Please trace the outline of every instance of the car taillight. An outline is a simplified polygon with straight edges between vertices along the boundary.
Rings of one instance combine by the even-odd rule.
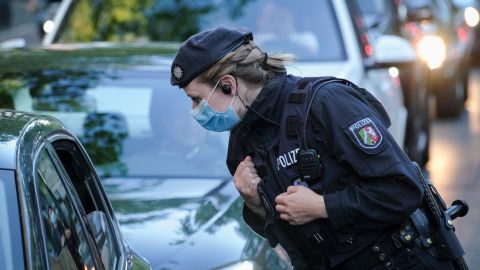
[[[409,22],[408,22],[403,25],[404,29],[409,38],[409,39],[414,41],[418,40],[423,36],[423,32],[417,23]]]
[[[461,28],[458,28],[457,32],[457,36],[460,42],[465,43],[469,40],[468,39],[469,34],[466,29],[465,30],[462,26]]]
[[[366,34],[364,32],[361,36],[362,43],[364,47],[364,52],[367,57],[368,57],[372,56],[373,52],[373,47],[370,43]]]
[[[373,46],[372,48],[371,44],[366,44],[364,47],[365,54],[369,57],[373,54]]]

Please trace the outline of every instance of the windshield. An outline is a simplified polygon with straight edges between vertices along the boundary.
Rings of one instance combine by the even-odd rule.
[[[247,0],[171,1],[135,1],[131,3],[137,7],[126,7],[122,10],[118,7],[109,5],[104,1],[81,0],[74,2],[67,16],[62,23],[59,31],[55,38],[56,42],[63,43],[94,41],[117,40],[127,41],[138,40],[183,41],[199,31],[223,25],[249,28],[254,33],[254,42],[270,54],[278,52],[294,53],[299,61],[339,61],[346,60],[345,50],[334,8],[330,0]],[[125,16],[123,23],[114,24],[117,13]]]
[[[357,2],[356,2],[362,13],[362,14],[367,15],[379,15],[385,13],[387,8],[387,4],[385,0],[357,0]]]
[[[435,0],[404,0],[404,3],[407,9],[415,9],[426,8],[430,7],[435,4],[434,1]]]
[[[23,73],[14,80],[18,88],[14,91],[10,91],[14,109],[49,114],[62,121],[69,131],[73,132],[80,140],[93,161],[100,176],[139,177],[225,177],[229,175],[225,163],[228,133],[215,133],[204,130],[190,115],[191,103],[183,91],[170,85],[169,76],[169,64],[165,64],[164,69],[146,66],[108,68],[99,70],[92,67],[72,70],[47,70]]]
[[[305,0],[292,1],[288,0],[273,1],[269,0],[251,1],[244,6],[244,10],[235,16],[229,16],[228,12],[220,8],[211,13],[202,20],[201,29],[208,29],[220,25],[239,27],[245,27],[251,30],[254,36],[254,42],[261,48],[269,53],[282,52],[295,54],[298,61],[336,61],[345,60],[346,56],[335,12],[331,2],[326,0],[321,1]]]
[[[13,171],[0,170],[0,269],[24,269],[23,262],[22,238],[18,208],[17,194],[16,192],[14,175]]]

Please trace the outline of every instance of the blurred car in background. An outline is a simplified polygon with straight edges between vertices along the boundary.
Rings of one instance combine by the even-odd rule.
[[[152,6],[158,9],[156,14],[162,14],[168,18],[175,16],[184,16],[193,20],[182,22],[190,28],[198,31],[220,25],[248,27],[254,34],[254,42],[269,53],[281,52],[292,53],[297,56],[297,62],[287,68],[291,74],[302,76],[333,76],[345,78],[370,91],[383,103],[392,121],[390,131],[400,145],[404,145],[406,119],[407,115],[396,66],[415,61],[415,55],[407,41],[396,36],[382,35],[375,44],[375,49],[369,41],[369,35],[363,25],[361,15],[351,1],[323,1],[303,0],[299,2],[265,0],[267,1],[230,1],[225,2],[206,1],[202,4],[169,2],[159,6]],[[93,0],[83,0],[76,2],[69,0],[63,0],[70,3],[68,10],[57,16],[55,31],[45,37],[44,44],[61,43],[70,43],[76,41],[83,41],[86,37],[78,33],[85,29],[75,28],[81,23],[90,27],[96,23],[100,32],[89,35],[92,40],[105,41],[101,38],[115,35],[107,25],[98,25],[96,18],[112,18],[108,9]],[[145,31],[138,25],[136,32],[130,28],[129,36],[137,37],[140,41],[145,42]],[[90,19],[87,13],[92,12],[95,6],[95,17]],[[169,13],[179,8],[178,14]]]
[[[236,269],[241,266],[245,269],[288,269],[289,265],[277,256],[267,243],[244,224],[242,217],[243,202],[234,185],[225,163],[228,134],[207,132],[190,116],[191,102],[181,90],[170,85],[170,72],[171,56],[176,49],[156,44],[134,46],[101,43],[78,45],[58,45],[43,49],[3,51],[0,57],[0,107],[50,115],[62,121],[67,129],[73,132],[88,153],[102,182],[122,231],[132,247],[149,261],[153,269]],[[84,176],[86,168],[78,166],[75,160],[68,169]],[[91,187],[78,187],[85,193]],[[87,207],[93,207],[96,203],[92,202]],[[88,201],[81,197],[84,204]]]
[[[480,6],[480,1],[476,0],[452,0],[454,7],[455,13],[457,18],[456,21],[465,26],[471,28],[472,34],[470,35],[473,39],[471,46],[472,46],[470,53],[469,63],[472,65],[479,65],[480,63]]]
[[[463,110],[468,88],[469,54],[469,39],[463,35],[467,33],[456,27],[452,3],[448,0],[402,0],[400,9],[403,11],[404,22],[402,26],[402,36],[409,38],[416,48],[417,52],[421,59],[425,62],[428,69],[427,76],[427,83],[429,91],[436,96],[436,103],[437,115],[440,117],[456,117]]]
[[[57,270],[70,269],[133,269],[144,270],[151,269],[148,263],[132,249],[123,236],[108,199],[89,159],[78,140],[66,130],[58,120],[48,116],[42,116],[10,110],[0,110],[0,269],[53,269]]]
[[[402,89],[399,81],[397,65],[414,62],[415,54],[409,42],[397,36],[387,35],[378,36],[376,44],[371,44],[370,34],[364,26],[361,15],[352,1],[325,1],[303,0],[294,2],[283,0],[281,1],[251,1],[246,4],[243,11],[238,16],[230,16],[220,8],[203,19],[202,29],[207,29],[221,24],[229,26],[245,26],[253,32],[254,42],[261,48],[270,54],[277,52],[292,53],[297,57],[296,62],[287,67],[289,73],[303,77],[330,76],[345,78],[366,89],[379,99],[385,107],[392,121],[390,131],[400,145],[404,146],[407,113],[403,101]]]
[[[407,110],[407,119],[404,149],[410,158],[422,166],[426,164],[429,159],[430,131],[429,95],[426,83],[426,77],[424,65],[418,56],[416,60],[412,62],[398,66],[400,79],[403,92],[404,104]],[[374,0],[357,0],[356,2],[362,13],[365,26],[373,35],[373,41],[375,42],[377,38],[383,35],[394,35],[401,36],[402,21],[400,18],[400,12],[399,7],[394,1]]]

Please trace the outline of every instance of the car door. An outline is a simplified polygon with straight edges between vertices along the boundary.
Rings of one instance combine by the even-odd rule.
[[[17,187],[15,181],[15,171],[0,168],[0,269],[24,269],[24,256],[22,242],[22,232],[20,223],[18,201]]]
[[[45,242],[47,260],[51,269],[79,269],[123,269],[133,266],[132,260],[134,257],[124,242],[118,226],[113,217],[113,211],[95,173],[88,157],[79,143],[72,137],[66,134],[56,134],[48,138],[38,153],[36,163],[37,180],[35,180],[39,207],[42,211],[42,224]],[[148,265],[136,260],[140,269],[149,269]]]
[[[85,214],[79,206],[78,200],[58,159],[50,144],[45,144],[37,154],[35,162],[35,188],[37,201],[41,223],[43,244],[48,269],[104,269],[103,264],[101,263],[99,254],[85,221]]]

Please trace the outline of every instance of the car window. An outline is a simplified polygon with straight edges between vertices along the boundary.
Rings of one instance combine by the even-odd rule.
[[[355,3],[364,19],[365,24],[367,29],[373,29],[377,30],[382,34],[400,34],[400,16],[399,12],[398,7],[395,3],[389,1],[379,0],[356,0]]]
[[[36,183],[44,231],[44,236],[48,259],[51,269],[98,269],[94,263],[94,257],[90,247],[82,220],[73,203],[62,179],[50,157],[44,148],[40,153],[36,161],[36,174],[37,178]]]
[[[447,0],[436,0],[436,4],[438,8],[438,10],[437,8],[438,13],[437,15],[442,22],[447,25],[451,24],[453,27],[452,21],[453,13],[453,9],[451,4],[452,3]],[[453,30],[454,29],[450,30],[453,31]]]
[[[387,8],[387,4],[385,0],[366,0],[360,1],[362,0],[358,0],[356,1],[363,15],[364,14],[378,14],[384,12]]]
[[[51,142],[59,159],[73,186],[87,216],[87,220],[100,252],[102,261],[104,265],[105,269],[115,269],[117,264],[117,260],[120,256],[118,248],[114,241],[113,224],[111,218],[108,218],[106,213],[112,213],[108,206],[106,199],[100,190],[97,184],[97,179],[81,150],[79,145],[72,141],[67,139],[62,139]]]
[[[228,132],[216,133],[205,130],[190,116],[191,102],[182,90],[170,85],[170,75],[169,71],[153,69],[151,67],[125,68],[121,67],[103,70],[91,66],[86,70],[48,70],[22,73],[14,81],[18,88],[10,91],[14,109],[52,115],[63,122],[65,126],[79,138],[93,162],[100,177],[157,177],[174,176],[197,177],[226,177],[230,175],[225,164],[228,141]]]
[[[299,61],[340,61],[346,59],[346,53],[337,20],[335,11],[330,1],[302,0],[293,1],[287,0],[276,1],[268,0],[258,0],[248,2],[239,14],[232,14],[220,7],[202,19],[201,28],[208,29],[222,24],[227,26],[246,27],[252,31],[254,36],[254,42],[269,53],[284,52],[295,54]]]
[[[404,2],[403,2],[408,9],[414,9],[427,7],[431,6],[435,4],[435,1],[433,0],[404,0]]]
[[[102,1],[83,0],[75,2],[70,10],[66,20],[61,24],[59,32],[54,39],[60,43],[113,40],[130,40],[139,38],[165,41],[176,40],[184,40],[189,36],[199,31],[223,24],[229,26],[242,26],[250,28],[254,34],[254,41],[269,53],[286,52],[295,54],[300,61],[342,61],[347,57],[335,14],[330,0],[299,0],[295,1],[285,0],[267,0],[231,1],[222,0],[200,1],[151,1],[151,5],[143,3],[143,8],[139,8],[129,11],[133,14],[124,18],[126,22],[115,25],[111,23],[115,21],[110,7]],[[129,7],[126,7],[126,15]]]
[[[354,28],[356,36],[357,41],[361,50],[360,50],[362,57],[365,61],[372,61],[373,47],[370,42],[363,16],[362,16],[361,12],[355,2],[348,2],[348,8],[351,16],[352,24]]]
[[[13,171],[0,170],[0,269],[5,269],[9,270],[18,269],[24,269],[23,258],[23,253],[21,228],[19,216],[17,196],[14,174]]]

